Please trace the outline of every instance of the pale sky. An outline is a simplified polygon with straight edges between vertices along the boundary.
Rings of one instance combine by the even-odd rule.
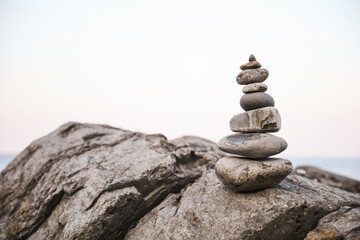
[[[216,141],[230,133],[229,122],[232,116],[243,111],[239,104],[242,87],[235,82],[241,64],[246,63],[250,54],[254,54],[258,60],[271,73],[264,83],[268,85],[268,92],[275,100],[275,105],[282,117],[282,129],[276,135],[287,140],[289,147],[280,157],[321,157],[360,158],[360,13],[360,1],[168,1],[35,1],[0,0],[0,153],[18,153],[36,139],[54,130],[65,122],[72,121],[107,124],[126,129],[148,133],[163,133],[170,139],[186,135],[197,135]]]

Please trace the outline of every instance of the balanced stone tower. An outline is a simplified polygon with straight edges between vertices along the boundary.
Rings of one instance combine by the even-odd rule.
[[[268,70],[261,68],[261,64],[257,61],[253,54],[249,56],[249,63],[240,66],[241,71],[236,78],[237,82],[241,85],[245,85],[242,90],[244,94],[241,98],[240,105],[246,112],[235,115],[230,121],[230,130],[238,133],[224,137],[219,141],[218,146],[222,151],[240,156],[223,157],[216,163],[215,167],[216,175],[223,184],[237,191],[250,191],[277,186],[293,169],[291,162],[288,160],[280,158],[267,158],[283,151],[287,148],[287,142],[283,139],[268,133],[280,131],[281,125],[281,119],[278,110],[274,107],[275,103],[273,98],[265,92],[268,86],[263,83],[267,78],[269,74]]]

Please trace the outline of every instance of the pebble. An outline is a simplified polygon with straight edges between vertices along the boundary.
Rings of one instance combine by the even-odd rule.
[[[246,85],[252,83],[262,82],[266,80],[268,78],[269,74],[268,70],[267,70],[264,68],[258,68],[256,69],[248,69],[240,72],[237,76],[236,81],[241,85]]]
[[[241,70],[252,69],[260,68],[262,66],[259,62],[255,61],[251,61],[251,62],[241,65],[240,68]]]
[[[245,93],[260,92],[265,92],[267,89],[267,85],[263,83],[250,83],[252,84],[245,85],[242,90],[244,94]]]
[[[280,130],[281,126],[281,118],[279,113],[277,109],[273,107],[264,107],[238,114],[232,117],[230,121],[230,129],[234,132],[276,132]]]
[[[240,100],[240,104],[242,108],[246,111],[252,110],[254,109],[272,106],[272,108],[275,104],[274,99],[269,94],[261,92],[255,92],[253,93],[248,93],[243,95]]]
[[[258,190],[270,187],[275,187],[289,174],[290,174],[293,168],[291,162],[288,160],[280,158],[269,158],[265,160],[258,161],[237,157],[226,157],[219,159],[215,166],[215,172],[219,180],[225,185],[233,190],[242,192]]]
[[[249,57],[249,62],[254,61],[256,61],[256,59],[254,55],[252,53]]]
[[[249,158],[255,159],[259,159],[266,158],[270,156],[275,155],[284,151],[287,147],[287,142],[283,139],[274,135],[266,133],[238,133],[230,135],[223,138],[219,141],[218,146],[221,150],[225,152],[234,154]]]

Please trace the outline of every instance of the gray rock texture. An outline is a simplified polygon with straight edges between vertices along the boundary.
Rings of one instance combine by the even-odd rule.
[[[257,161],[236,157],[223,157],[215,164],[215,173],[221,182],[228,187],[236,191],[242,191],[240,192],[257,190],[270,187],[275,187],[288,175],[292,172],[293,168],[291,162],[288,160],[280,158],[270,158]]]
[[[332,173],[315,167],[309,166],[300,166],[295,169],[295,173],[302,176],[312,179],[314,179],[319,182],[335,187],[351,192],[358,193],[360,193],[360,182],[356,180],[343,176]]]
[[[263,83],[253,83],[251,84],[245,85],[242,89],[243,93],[262,92],[266,92],[267,88],[267,85]]]
[[[171,192],[178,192],[188,184],[199,178],[204,170],[213,166],[218,158],[225,155],[217,149],[216,144],[200,138],[185,138],[183,142],[179,139],[175,140],[173,144],[168,142],[163,135],[148,135],[128,131],[107,126],[73,123],[68,123],[46,136],[35,141],[19,155],[1,172],[0,183],[0,239],[121,239],[132,225],[158,204]]]
[[[256,61],[251,61],[248,63],[241,65],[240,68],[241,70],[252,69],[260,68],[262,65],[258,62],[255,60]]]
[[[102,125],[68,123],[48,135],[33,142],[8,165],[0,174],[0,239],[48,239],[52,240],[71,239],[146,239],[302,239],[317,226],[318,220],[345,205],[353,209],[360,206],[359,195],[340,190],[297,175],[290,175],[275,188],[243,194],[228,190],[216,177],[213,168],[215,162],[226,155],[217,149],[216,144],[198,137],[185,137],[169,141],[161,134],[147,135]]]
[[[285,140],[277,136],[271,134],[261,133],[238,133],[230,135],[223,138],[219,141],[218,146],[221,150],[225,152],[234,154],[249,158],[258,159],[263,159],[273,155],[275,155],[283,151],[287,148],[287,144]]]
[[[238,114],[232,117],[230,121],[230,129],[235,132],[276,132],[280,130],[281,126],[281,118],[279,113],[277,109],[273,107],[264,107],[266,108],[261,108],[253,110]]]
[[[255,69],[249,69],[242,71],[238,74],[236,79],[239,85],[246,85],[252,83],[262,82],[266,80],[269,74],[268,70],[267,70],[263,68],[259,68]]]
[[[312,231],[307,234],[305,240],[316,240],[335,239],[356,240],[360,239],[360,208],[352,208],[347,206],[342,208],[338,211],[334,212],[326,216],[320,220],[316,228]]]
[[[272,108],[275,104],[275,102],[271,95],[261,92],[256,92],[252,93],[245,94],[241,97],[240,102],[240,106],[246,111],[252,110],[254,109],[272,106]]]
[[[321,218],[343,206],[359,206],[360,202],[358,195],[333,188],[296,175],[291,174],[277,187],[249,193],[241,193],[230,190],[217,179],[213,170],[208,170],[202,177],[186,187],[180,194],[170,194],[167,199],[140,220],[136,227],[128,232],[125,239],[132,240],[149,239],[171,239],[175,240],[188,239],[241,239],[252,240],[259,239],[288,240],[304,239],[309,231],[313,230]]]

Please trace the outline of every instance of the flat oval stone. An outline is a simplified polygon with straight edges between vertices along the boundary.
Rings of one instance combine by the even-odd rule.
[[[245,93],[260,92],[265,92],[267,89],[267,85],[263,83],[250,83],[252,84],[245,85],[242,90],[244,94]]]
[[[230,129],[234,132],[276,132],[280,130],[281,126],[281,118],[279,113],[277,109],[273,107],[267,107],[263,108],[259,108],[254,110],[244,112],[236,115],[231,118],[230,123]]]
[[[218,146],[221,150],[225,152],[234,154],[249,158],[257,159],[266,158],[270,156],[275,155],[284,151],[287,147],[287,142],[282,138],[275,136],[271,134],[263,133],[236,133],[223,138],[219,141]]]
[[[255,69],[248,69],[243,71],[239,73],[236,79],[236,80],[240,85],[244,85],[252,83],[261,82],[265,81],[269,75],[269,71],[264,68],[259,68]]]
[[[270,158],[259,161],[254,161],[254,160],[236,157],[226,157],[219,159],[215,166],[215,171],[216,175],[221,182],[228,187],[236,191],[252,191],[276,186],[289,174],[290,174],[293,168],[291,162],[288,160],[280,158]]]
[[[243,95],[240,100],[240,106],[246,111],[252,110],[254,109],[272,106],[272,108],[275,104],[274,99],[269,94],[261,92],[256,92],[252,93],[248,93]]]
[[[241,70],[252,69],[260,68],[262,65],[258,62],[255,60],[256,61],[252,61],[248,63],[241,65],[240,68]]]

